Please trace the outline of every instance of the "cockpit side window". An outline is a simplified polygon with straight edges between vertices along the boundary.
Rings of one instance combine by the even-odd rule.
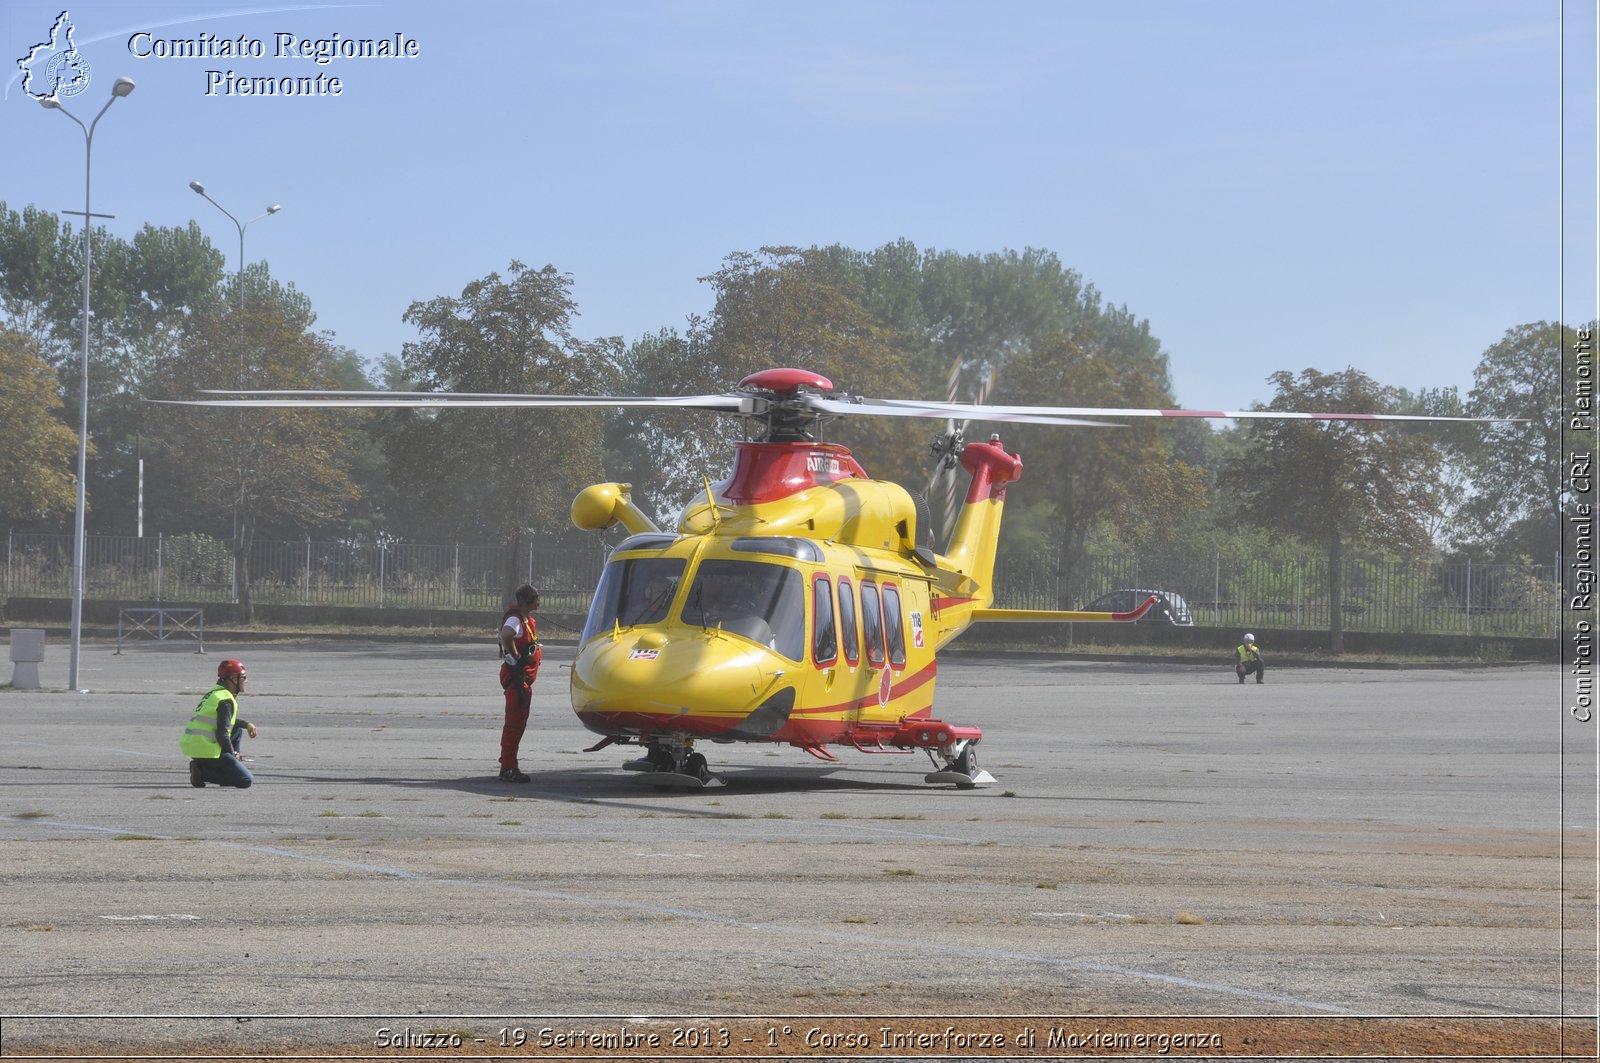
[[[876,584],[870,581],[863,581],[861,585],[861,611],[862,631],[869,665],[881,667],[885,659],[884,637],[880,601]]]
[[[832,587],[828,577],[820,576],[815,578],[813,585],[814,624],[813,631],[813,659],[816,664],[825,665],[834,662],[838,657],[837,634],[834,612]]]
[[[687,563],[682,558],[644,557],[612,561],[606,565],[593,599],[581,642],[616,626],[626,627],[664,622]]]
[[[713,558],[701,562],[681,608],[681,620],[686,624],[727,631],[766,645],[793,661],[804,659],[806,634],[803,580],[798,570],[781,565],[762,562]]]

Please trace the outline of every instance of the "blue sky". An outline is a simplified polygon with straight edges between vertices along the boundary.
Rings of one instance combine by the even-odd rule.
[[[400,318],[410,301],[448,294],[516,259],[573,275],[581,334],[639,337],[711,308],[704,277],[729,253],[774,244],[876,246],[895,239],[964,252],[1047,247],[1115,302],[1148,319],[1170,358],[1178,402],[1193,408],[1233,408],[1270,397],[1269,372],[1359,367],[1388,385],[1468,387],[1481,352],[1512,326],[1561,314],[1574,322],[1595,316],[1595,3],[1557,0],[1323,3],[1153,0],[968,3],[620,0],[609,3],[377,3],[354,5],[75,4],[68,8],[92,83],[66,105],[88,121],[123,74],[139,86],[107,114],[94,138],[94,208],[117,234],[196,220],[237,267],[237,231],[187,185],[194,179],[241,219],[284,205],[248,230],[246,255],[310,294],[322,327],[368,358],[396,352],[414,333]],[[24,95],[15,61],[46,36],[62,5],[11,0],[0,14],[0,142],[6,146],[0,197],[14,208],[82,209],[83,136]],[[278,32],[299,38],[404,36],[417,42],[416,59],[274,59]],[[340,77],[342,95],[289,98],[207,95],[208,69],[249,77]],[[244,36],[264,42],[265,59],[138,57],[129,42],[140,30],[162,40]],[[1566,151],[1565,240],[1560,188]]]

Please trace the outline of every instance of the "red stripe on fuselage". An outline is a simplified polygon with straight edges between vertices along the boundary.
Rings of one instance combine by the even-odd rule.
[[[875,707],[878,703],[875,685],[874,691],[858,699],[814,708],[795,709],[790,718],[803,715],[814,716],[848,711],[855,709]],[[934,680],[937,668],[936,661],[931,661],[924,668],[909,676],[903,674],[899,682],[893,683],[891,687],[890,699],[904,696]]]
[[[972,597],[943,597],[941,598],[932,598],[931,603],[932,607],[939,610],[971,603],[975,602],[979,599]]]

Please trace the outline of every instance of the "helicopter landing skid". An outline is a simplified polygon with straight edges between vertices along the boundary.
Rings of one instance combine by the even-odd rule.
[[[644,785],[650,785],[658,790],[677,789],[692,791],[725,786],[725,782],[721,777],[707,773],[706,777],[678,772],[645,770],[634,777],[634,781]]]
[[[942,770],[925,775],[924,782],[931,784],[953,784],[959,789],[971,789],[992,784],[997,780],[987,771],[979,768],[972,776],[955,770]]]

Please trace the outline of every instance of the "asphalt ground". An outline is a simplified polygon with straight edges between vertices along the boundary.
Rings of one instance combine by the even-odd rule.
[[[505,1029],[584,1029],[569,1050],[613,1056],[618,1025],[664,1016],[701,1018],[713,1032],[739,1016],[780,1055],[862,1048],[803,1042],[817,1016],[845,1017],[818,1038],[847,1038],[859,1016],[1022,1016],[1005,1028],[1075,1016],[1514,1017],[1594,1014],[1594,735],[1568,733],[1557,666],[1449,670],[1273,669],[1265,685],[1239,685],[1227,666],[1089,662],[965,654],[941,657],[936,706],[941,719],[985,728],[981,763],[998,781],[971,792],[924,785],[927,758],[842,752],[832,765],[785,746],[703,746],[728,786],[696,793],[659,792],[619,769],[628,746],[592,752],[566,701],[569,648],[551,647],[535,693],[520,786],[494,779],[501,704],[492,645],[311,640],[235,646],[85,644],[78,692],[0,690],[1,1055],[205,1044],[232,1051],[364,1044],[391,1056],[378,1030],[465,1034],[481,1055]],[[223,657],[241,656],[251,672],[242,714],[262,729],[245,750],[258,784],[247,791],[190,788],[176,738]],[[65,685],[65,647],[53,641],[41,675],[46,688]]]

